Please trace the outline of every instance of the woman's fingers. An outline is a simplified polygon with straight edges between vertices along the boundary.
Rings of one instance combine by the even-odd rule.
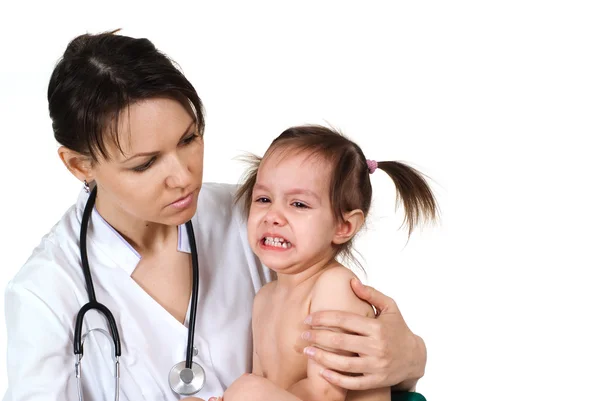
[[[370,355],[374,353],[373,341],[368,337],[323,329],[312,329],[314,330],[305,331],[302,335],[303,339],[322,348],[325,348],[357,354],[365,354]]]
[[[327,381],[333,384],[346,389],[351,390],[364,390],[376,388],[378,381],[373,375],[357,376],[348,376],[331,370],[325,369],[321,374]]]
[[[373,305],[380,312],[376,318],[367,317],[348,312],[334,311],[320,311],[308,316],[304,323],[313,327],[303,337],[316,347],[308,348],[325,348],[331,352],[321,349],[314,349],[314,359],[326,368],[322,374],[331,383],[350,390],[357,390],[387,387],[410,380],[414,382],[422,377],[427,355],[415,340],[416,336],[410,331],[394,300],[373,288],[364,286],[358,280],[353,279],[351,285],[357,296]],[[348,351],[358,356],[347,356]],[[342,372],[348,372],[347,376]]]
[[[351,286],[356,295],[360,298],[374,306],[378,312],[384,313],[389,312],[399,313],[398,306],[394,300],[375,289],[371,287],[363,285],[358,279],[354,278],[351,281]]]
[[[346,373],[359,374],[363,374],[368,364],[368,362],[363,358],[352,356],[344,356],[315,347],[305,347],[304,352],[308,357],[329,370],[334,370]]]
[[[319,311],[310,315],[305,321],[306,324],[313,326],[313,328],[322,327],[333,328],[366,336],[374,335],[378,329],[378,322],[372,318],[359,315],[354,313],[341,311]]]

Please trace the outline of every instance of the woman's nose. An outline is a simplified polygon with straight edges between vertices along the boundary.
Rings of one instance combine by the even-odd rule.
[[[193,174],[189,169],[185,159],[177,157],[173,157],[169,166],[170,171],[167,177],[166,182],[167,186],[174,188],[186,188],[192,183],[193,179]]]

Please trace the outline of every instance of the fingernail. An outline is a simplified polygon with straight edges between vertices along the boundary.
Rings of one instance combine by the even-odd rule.
[[[357,278],[353,278],[353,279],[358,285],[362,287],[363,286],[362,282],[358,279]]]
[[[217,401],[217,398],[216,397],[212,397],[207,401]]]
[[[315,349],[311,347],[305,347],[303,351],[304,351],[304,354],[311,357],[315,355]]]
[[[312,321],[312,316],[309,315],[304,321],[305,324],[310,325]]]
[[[301,338],[305,340],[311,339],[310,338],[310,332],[305,331],[305,332],[302,333]]]
[[[320,373],[321,375],[322,376],[327,379],[331,379],[332,375],[331,377],[331,372],[327,370],[323,369],[322,369]]]

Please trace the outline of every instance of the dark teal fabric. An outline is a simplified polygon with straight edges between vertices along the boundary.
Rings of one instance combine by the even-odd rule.
[[[425,397],[419,393],[415,392],[392,392],[391,396],[391,400],[394,401],[426,401]]]

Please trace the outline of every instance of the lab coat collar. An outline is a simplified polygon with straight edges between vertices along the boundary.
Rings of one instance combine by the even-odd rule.
[[[178,251],[187,253],[191,253],[191,249],[189,241],[188,233],[185,224],[183,224],[178,226]]]
[[[141,255],[102,217],[94,207],[88,228],[88,238],[93,244],[94,249],[88,245],[88,251],[91,254],[101,250],[102,255],[113,261],[114,266],[119,267],[126,271],[128,275],[132,274],[141,259]],[[187,253],[191,253],[188,234],[184,223],[178,226],[178,251]],[[82,190],[78,200],[79,210],[83,213],[89,194]]]

